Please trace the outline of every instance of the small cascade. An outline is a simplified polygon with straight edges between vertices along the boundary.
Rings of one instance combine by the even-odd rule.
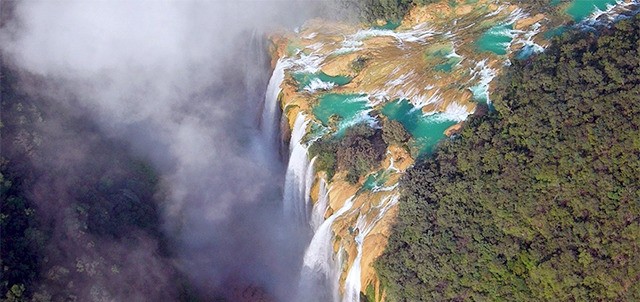
[[[299,291],[300,301],[338,301],[338,295],[337,282],[340,272],[339,267],[340,251],[337,256],[338,260],[334,259],[332,226],[334,221],[352,208],[354,197],[350,197],[340,209],[324,220],[315,233],[304,255],[301,277],[298,289]],[[325,292],[318,293],[318,289],[325,289]]]
[[[314,176],[312,164],[310,165],[307,154],[307,147],[303,145],[302,140],[306,132],[308,121],[303,113],[299,113],[296,118],[292,132],[289,149],[290,155],[285,177],[284,200],[284,209],[286,216],[291,218],[303,225],[307,224],[309,214],[308,207],[310,191]]]
[[[372,37],[387,36],[395,38],[400,45],[406,42],[410,42],[424,44],[429,40],[427,39],[439,33],[430,28],[426,23],[422,23],[413,27],[411,30],[403,31],[397,31],[386,29],[366,29],[360,30],[354,34],[345,38],[343,45],[351,46],[352,45],[359,45],[355,43]]]
[[[279,110],[278,101],[278,97],[281,91],[281,85],[284,80],[285,74],[285,70],[289,65],[287,61],[283,59],[279,59],[277,62],[268,84],[264,102],[264,106],[261,119],[261,127],[263,135],[267,140],[269,142],[274,142],[279,132],[278,126],[279,122],[277,115]]]
[[[459,122],[466,120],[469,115],[471,114],[468,110],[466,106],[458,104],[459,103],[453,102],[449,104],[448,104],[444,111],[442,112],[441,117],[444,120],[450,120],[454,121]]]
[[[324,90],[322,91],[330,90],[336,86],[336,83],[332,82],[326,82],[316,78],[317,79],[312,79],[310,83],[306,86],[303,89],[311,93],[314,93],[319,90]]]
[[[399,201],[399,195],[392,195],[385,199],[371,211],[378,210],[378,214],[369,222],[367,222],[367,215],[361,215],[357,218],[355,229],[358,233],[354,239],[356,244],[357,254],[352,265],[347,274],[345,282],[345,290],[342,302],[356,302],[360,301],[361,281],[361,263],[363,251],[363,244],[365,238],[369,233],[384,216],[389,209]]]
[[[365,237],[373,226],[373,224],[367,225],[366,220],[366,215],[360,215],[357,220],[355,229],[359,232],[354,239],[356,243],[357,254],[345,280],[345,290],[343,298],[343,302],[356,302],[360,301],[361,279],[361,270],[362,248],[363,242]]]
[[[319,183],[319,189],[318,200],[314,206],[313,206],[310,223],[312,230],[315,232],[320,226],[324,221],[324,217],[328,204],[329,197],[328,192],[327,185],[324,179],[320,178]]]
[[[497,74],[496,70],[493,69],[487,66],[487,61],[486,59],[477,63],[474,69],[472,69],[473,77],[472,79],[479,79],[479,81],[476,85],[469,88],[472,93],[475,100],[489,104],[491,103],[489,96],[489,84],[494,78]]]

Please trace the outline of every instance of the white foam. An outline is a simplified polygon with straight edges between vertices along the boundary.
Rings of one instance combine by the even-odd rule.
[[[471,81],[479,77],[479,82],[475,85],[468,88],[473,94],[475,98],[482,98],[486,99],[487,103],[490,103],[489,93],[488,91],[490,82],[494,79],[497,74],[495,70],[487,66],[487,58],[477,63],[475,67],[471,71],[473,75]]]
[[[303,36],[304,39],[312,39],[316,37],[318,33],[317,32],[313,32],[307,35]]]
[[[319,90],[325,91],[333,88],[338,85],[337,84],[333,82],[326,82],[321,80],[317,78],[313,78],[308,85],[306,85],[303,89],[311,93],[314,93]]]
[[[466,120],[469,115],[471,114],[468,110],[466,106],[461,105],[455,102],[451,102],[453,103],[448,104],[445,110],[442,114],[442,117],[447,120],[456,121],[458,122]]]

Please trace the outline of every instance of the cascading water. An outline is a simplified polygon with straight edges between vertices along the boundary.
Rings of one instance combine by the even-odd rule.
[[[332,82],[325,82],[319,79],[312,79],[310,83],[306,86],[303,89],[311,93],[314,93],[319,90],[329,90],[336,86],[336,84]]]
[[[285,69],[290,65],[283,59],[279,59],[277,62],[272,75],[268,83],[261,120],[261,127],[263,134],[267,141],[272,142],[276,141],[276,138],[279,132],[278,125],[279,122],[277,116],[279,107],[278,104],[278,97],[281,91],[281,85],[284,80],[285,74]]]
[[[398,195],[393,195],[385,199],[374,209],[378,209],[378,214],[369,222],[367,222],[367,215],[360,215],[357,220],[355,229],[358,233],[355,238],[357,254],[352,265],[347,274],[345,282],[345,290],[342,301],[345,302],[356,302],[360,301],[361,281],[361,263],[363,251],[363,244],[365,238],[369,233],[384,216],[389,209],[398,202]]]
[[[360,215],[357,220],[355,229],[359,232],[354,239],[356,243],[357,254],[345,280],[345,290],[343,298],[343,302],[353,302],[360,301],[361,277],[361,270],[362,248],[363,242],[365,237],[373,226],[373,224],[367,225],[365,215]]]
[[[489,84],[497,74],[495,70],[487,66],[487,61],[486,59],[477,63],[475,67],[472,71],[473,75],[473,79],[479,78],[478,84],[469,88],[473,95],[474,99],[485,103],[490,104],[491,102],[489,98]]]
[[[266,55],[267,43],[264,32],[255,29],[251,31],[251,37],[248,43],[247,52],[247,59],[242,61],[244,71],[244,92],[246,93],[245,100],[252,103],[246,108],[251,114],[252,119],[246,119],[248,124],[245,126],[253,128],[260,125],[256,123],[264,112],[260,112],[260,108],[254,105],[257,100],[265,100],[265,87],[270,76],[268,73],[269,69],[269,61]]]
[[[338,283],[340,271],[338,263],[340,258],[338,254],[338,260],[334,259],[332,226],[334,221],[352,208],[353,204],[353,197],[350,197],[341,208],[325,220],[324,220],[315,233],[304,255],[302,272],[297,294],[305,301],[338,301]]]
[[[328,192],[327,185],[324,179],[321,178],[319,181],[319,188],[318,201],[314,205],[312,211],[311,219],[310,223],[313,231],[315,232],[320,226],[324,221],[324,216],[327,208],[328,202]]]
[[[325,221],[324,216],[328,203],[328,194],[325,181],[321,179],[319,184],[320,188],[319,200],[312,209],[311,196],[311,190],[315,179],[314,160],[308,161],[307,146],[302,142],[308,127],[309,120],[306,115],[301,112],[296,117],[291,134],[289,146],[289,159],[286,171],[283,198],[283,209],[286,218],[291,220],[293,226],[299,228],[301,233],[308,238],[312,236],[313,231],[317,230],[306,249],[301,276],[300,286],[299,297],[306,301],[318,297],[318,301],[337,301],[339,297],[337,293],[339,273],[335,268],[334,254],[331,242],[332,238],[331,224],[335,219],[351,208],[352,202],[348,200],[343,208]],[[292,62],[285,59],[278,60],[267,88],[262,119],[262,127],[263,135],[268,139],[274,141],[278,140],[277,114],[279,109],[278,102],[278,96],[281,90],[280,86],[284,79],[286,69],[294,65],[300,68],[311,69],[318,63],[309,56],[309,62],[302,60]],[[336,255],[339,261],[341,255]],[[318,284],[318,279],[323,284]]]
[[[315,172],[314,165],[316,158],[315,156],[307,165],[306,174],[305,173],[304,184],[305,184],[303,193],[305,198],[304,197],[303,217],[305,222],[310,225],[311,223],[311,214],[312,208],[311,195],[311,191],[315,177]],[[305,153],[307,151],[305,147]]]
[[[310,165],[307,154],[307,148],[302,144],[302,140],[305,134],[308,123],[305,114],[299,113],[295,120],[290,142],[290,156],[285,178],[284,198],[283,202],[285,214],[294,219],[302,225],[306,225],[308,221],[309,211],[307,210],[311,186],[314,177],[312,164]]]

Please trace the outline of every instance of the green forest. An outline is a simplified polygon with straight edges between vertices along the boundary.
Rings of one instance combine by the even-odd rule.
[[[341,5],[350,11],[354,12],[357,18],[366,23],[370,23],[374,24],[381,21],[399,22],[413,6],[420,6],[440,2],[443,0],[340,0]],[[519,6],[531,12],[544,12],[548,14],[557,14],[551,3],[556,2],[558,3],[570,1],[568,0],[561,0],[557,1],[551,0],[516,0]],[[447,1],[447,4],[452,7],[456,6],[459,3],[455,1]],[[476,0],[466,0],[471,4]]]
[[[372,23],[383,20],[397,22],[402,19],[412,6],[417,5],[424,5],[441,1],[439,0],[340,0],[344,7],[355,12],[358,18],[366,22]]]
[[[523,62],[515,62],[496,82],[493,94],[495,111],[473,116],[459,134],[441,143],[433,156],[418,161],[402,180],[402,197],[397,223],[385,253],[375,265],[392,301],[639,301],[640,295],[640,15],[606,27],[568,33],[559,38],[543,53]]]
[[[64,106],[52,106],[51,101],[29,91],[27,83],[40,84],[32,75],[20,73],[6,65],[2,65],[1,97],[2,101],[2,156],[0,160],[0,227],[2,231],[0,255],[1,278],[0,283],[0,301],[74,301],[78,299],[78,288],[89,288],[91,292],[86,294],[96,301],[114,299],[105,293],[118,293],[124,296],[134,296],[127,284],[143,284],[160,289],[166,298],[178,296],[181,289],[181,276],[169,262],[170,254],[166,239],[161,231],[159,206],[164,199],[157,174],[144,159],[135,157],[124,142],[110,139],[98,130],[95,124]],[[143,271],[147,276],[138,276],[132,271]],[[174,276],[170,280],[162,279],[162,275]],[[155,274],[159,270],[163,270],[164,274]]]

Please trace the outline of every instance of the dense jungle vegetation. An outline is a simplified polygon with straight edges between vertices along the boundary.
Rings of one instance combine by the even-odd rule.
[[[168,298],[177,295],[180,276],[168,262],[170,254],[160,228],[159,204],[164,199],[156,172],[142,159],[135,157],[123,142],[110,139],[98,131],[96,126],[79,113],[26,91],[22,86],[43,85],[34,77],[27,74],[19,74],[3,64],[1,71],[1,103],[2,156],[0,160],[0,225],[1,235],[0,264],[1,270],[0,287],[0,301],[75,301],[90,298],[96,301],[118,298],[105,296],[106,291],[132,297],[145,286],[156,287]],[[161,276],[172,276],[170,281]],[[84,288],[91,292],[78,292]]]
[[[499,78],[493,96],[496,111],[471,118],[458,136],[442,143],[434,156],[417,162],[402,181],[403,194],[397,223],[386,251],[375,265],[392,301],[639,301],[640,295],[640,15],[610,26],[567,34],[557,39],[547,51],[524,62],[517,62]]]
[[[413,5],[423,5],[437,2],[442,0],[341,0],[342,5],[351,10],[355,11],[359,18],[366,22],[373,23],[380,20],[394,21],[395,22],[400,21]]]

